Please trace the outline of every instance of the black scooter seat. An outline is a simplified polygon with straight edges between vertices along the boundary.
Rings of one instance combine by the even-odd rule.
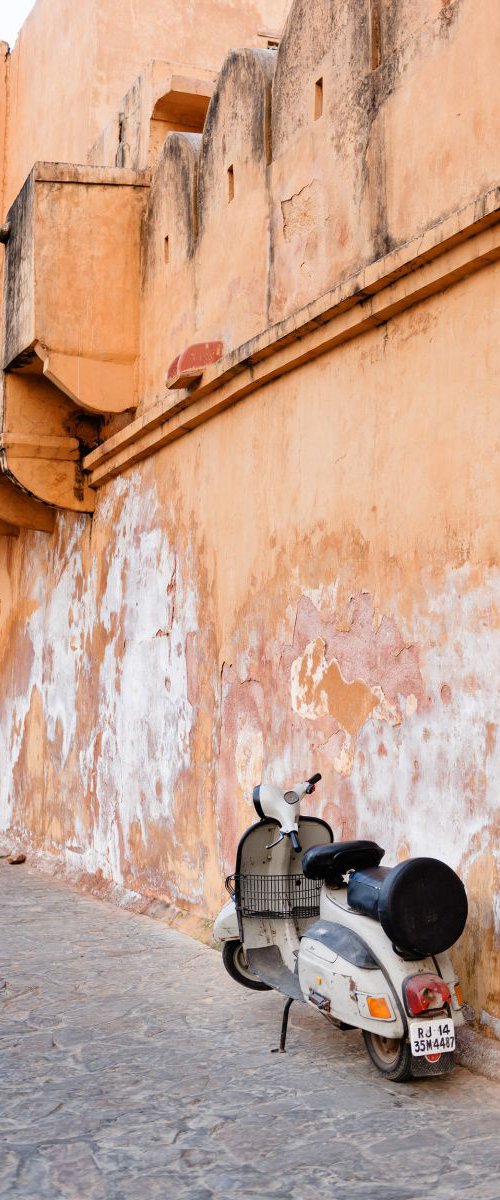
[[[304,852],[302,859],[302,867],[304,875],[308,878],[324,880],[327,885],[337,886],[342,883],[342,876],[348,872],[378,866],[385,852],[382,848],[372,841],[362,840],[353,840],[312,847]]]

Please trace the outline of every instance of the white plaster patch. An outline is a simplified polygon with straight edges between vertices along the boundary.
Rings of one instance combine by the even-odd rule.
[[[328,668],[325,653],[325,644],[323,639],[319,638],[307,644],[303,654],[293,661],[291,668],[291,701],[293,710],[300,716],[313,720],[328,715],[328,698],[324,690],[318,695],[317,690]]]
[[[180,771],[188,766],[193,710],[188,698],[186,639],[198,628],[195,595],[183,582],[183,573],[162,527],[149,528],[152,514],[156,512],[156,497],[145,490],[138,473],[130,479],[116,481],[115,498],[125,497],[113,538],[113,550],[102,601],[93,617],[93,625],[101,622],[109,636],[99,675],[95,732],[89,744],[80,755],[84,786],[91,791],[95,779],[98,819],[92,830],[92,844],[87,855],[87,870],[100,868],[115,879],[122,882],[121,857],[130,853],[130,830],[133,823],[138,823],[146,840],[148,824],[170,819],[175,781]],[[175,893],[174,881],[168,880],[169,888]]]
[[[496,894],[493,898],[493,911],[494,927],[496,938],[500,938],[500,895]]]
[[[85,575],[81,552],[91,528],[88,519],[65,514],[58,517],[59,538],[54,542],[43,535],[31,535],[37,551],[27,560],[22,582],[26,601],[34,600],[37,607],[26,623],[26,634],[34,654],[29,679],[4,697],[0,727],[0,829],[11,825],[14,772],[22,747],[33,690],[39,692],[47,736],[57,739],[61,770],[77,748],[76,771],[68,772],[74,837],[64,852],[69,866],[75,864],[75,844],[83,849],[78,855],[78,868],[93,873],[100,869],[106,877],[123,882],[122,863],[128,852],[131,826],[135,821],[146,838],[149,823],[169,820],[177,775],[189,762],[193,709],[188,700],[186,638],[198,628],[196,599],[161,525],[155,493],[145,489],[139,472],[119,479],[100,502],[93,525],[113,528],[105,587],[100,604],[96,599],[97,566]],[[77,690],[87,680],[90,735],[83,748],[77,726]],[[92,659],[92,635],[100,629],[106,638],[96,682]],[[167,880],[170,890],[175,893],[173,880]],[[64,557],[59,553],[64,535]],[[204,888],[198,878],[199,896]]]
[[[347,735],[343,743],[339,757],[335,756],[333,760],[333,766],[338,775],[345,778],[351,775],[354,763],[355,743],[351,737]]]
[[[69,533],[64,564],[53,586],[47,589],[47,581],[53,573],[53,555],[57,553],[57,546],[43,534],[31,535],[36,552],[27,556],[23,585],[26,590],[26,598],[36,602],[35,610],[26,622],[25,637],[32,647],[33,659],[29,679],[24,681],[22,690],[16,690],[16,678],[4,700],[0,732],[0,828],[7,829],[11,823],[15,770],[22,748],[33,691],[37,688],[45,715],[47,737],[53,739],[57,733],[61,740],[61,767],[66,760],[74,741],[76,730],[76,709],[74,700],[80,666],[85,622],[85,599],[79,588],[82,571],[81,545],[86,523],[84,517],[70,516],[60,518],[65,534]]]
[[[327,662],[324,639],[318,638],[306,646],[303,654],[293,661],[291,668],[291,701],[293,710],[299,715],[313,721],[326,716],[333,716],[343,730],[345,736],[340,753],[333,758],[333,769],[343,778],[349,777],[353,768],[356,743],[356,738],[342,726],[338,713],[332,713],[328,693],[320,684],[333,664],[338,671],[340,679],[349,687],[349,683],[344,677],[335,658]],[[379,701],[367,716],[366,720],[387,722],[391,726],[398,726],[402,720],[400,706],[388,702],[381,687],[377,685],[369,689]]]
[[[386,698],[382,689],[379,685],[374,685],[371,690],[378,697],[379,702],[369,715],[368,720],[383,721],[394,727],[400,725],[402,720],[401,710],[399,704],[391,704]]]
[[[328,616],[337,609],[337,604],[339,585],[339,580],[337,579],[329,583],[321,583],[315,588],[303,586],[301,590],[301,596],[308,598],[320,614]]]
[[[438,856],[458,870],[490,845],[490,829],[498,815],[498,780],[500,776],[500,735],[488,753],[486,749],[486,723],[500,727],[500,630],[495,623],[491,600],[498,595],[500,573],[496,568],[486,572],[483,586],[471,586],[472,570],[450,570],[437,596],[429,585],[427,606],[416,613],[410,639],[420,645],[420,665],[428,700],[422,710],[410,705],[410,718],[397,728],[385,727],[383,756],[379,755],[380,729],[369,719],[360,733],[352,775],[351,785],[358,812],[356,834],[375,838],[386,848],[386,861],[395,861],[400,846],[408,847],[409,854]]]

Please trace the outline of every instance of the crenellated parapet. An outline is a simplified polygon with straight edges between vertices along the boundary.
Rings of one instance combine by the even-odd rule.
[[[273,51],[244,50],[232,52],[225,61],[208,111],[201,145],[198,181],[199,234],[195,255],[196,290],[198,298],[194,341],[221,339],[227,349],[246,341],[265,322],[270,246],[269,201],[267,175],[271,154],[271,91],[276,55]]]
[[[484,80],[492,78],[495,51],[485,18],[469,0],[411,5],[408,0],[294,0],[277,51],[231,51],[220,71],[205,121],[197,169],[191,172],[192,197],[181,204],[194,214],[195,237],[183,244],[183,217],[179,215],[180,245],[187,244],[183,262],[178,257],[175,198],[160,198],[169,185],[164,168],[177,134],[168,137],[153,180],[143,257],[146,302],[141,321],[150,327],[151,312],[163,313],[162,336],[149,341],[149,360],[139,408],[159,402],[163,369],[191,343],[222,341],[225,355],[299,313],[370,266],[477,201],[496,184],[495,115],[478,78],[470,103],[463,103],[463,85],[470,68],[470,37],[482,48]],[[167,238],[175,259],[161,264],[161,246]],[[149,233],[153,222],[158,249],[152,254]],[[165,216],[150,216],[156,206]]]
[[[163,393],[165,386],[164,377],[167,364],[160,347],[168,360],[168,348],[175,345],[183,348],[191,340],[196,321],[196,284],[194,270],[194,259],[198,234],[198,167],[202,135],[172,132],[165,140],[152,181],[142,227],[141,355],[140,396],[152,396]]]

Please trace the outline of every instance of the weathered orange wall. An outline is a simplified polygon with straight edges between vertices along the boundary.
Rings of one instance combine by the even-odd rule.
[[[498,263],[490,250],[480,266],[393,318],[261,388],[99,489],[93,518],[60,514],[54,537],[32,533],[0,539],[0,811],[3,828],[82,873],[172,901],[202,916],[215,914],[241,829],[252,820],[251,787],[262,778],[287,783],[317,769],[324,775],[313,805],[340,836],[373,836],[387,848],[387,862],[411,854],[439,854],[461,873],[469,892],[472,916],[459,953],[470,1000],[496,1018],[500,1016],[500,885],[497,856],[500,704],[496,679],[500,667],[498,505]],[[193,340],[221,338],[229,352],[341,283],[348,298],[364,268],[414,239],[417,246],[459,226],[459,214],[471,208],[477,222],[486,212],[485,194],[495,188],[493,62],[500,26],[494,0],[481,10],[471,0],[415,5],[383,0],[376,31],[370,22],[373,6],[295,0],[279,53],[232,53],[223,64],[203,136],[169,136],[154,173],[143,234],[141,413],[165,395],[164,374],[171,358]],[[323,78],[324,114],[314,120],[314,88]],[[227,199],[227,168],[234,166],[235,199]]]
[[[339,836],[375,836],[387,849],[389,861],[399,855],[437,852],[461,872],[469,889],[472,911],[467,944],[469,986],[497,1016],[500,1006],[492,897],[500,893],[496,862],[499,701],[495,666],[499,663],[497,482],[485,451],[500,435],[493,375],[499,268],[491,268],[380,330],[277,383],[169,448],[101,492],[94,519],[60,518],[55,542],[39,533],[0,542],[12,589],[12,624],[2,615],[2,763],[3,814],[10,805],[12,830],[90,874],[99,871],[137,890],[168,896],[205,914],[216,911],[223,873],[231,869],[238,833],[251,819],[250,788],[262,777],[288,781],[318,768],[325,778],[314,802]],[[477,310],[485,314],[471,344],[465,333]]]
[[[4,209],[3,202],[5,182],[6,154],[7,118],[7,88],[9,59],[8,46],[6,42],[0,42],[0,210],[3,214]]]

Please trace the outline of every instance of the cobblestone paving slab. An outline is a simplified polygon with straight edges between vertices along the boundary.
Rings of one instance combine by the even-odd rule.
[[[27,1200],[225,1200],[429,1200],[500,1200],[500,1086],[460,1068],[451,1076],[401,1085],[384,1082],[368,1060],[359,1033],[340,1033],[301,1006],[291,1008],[288,1054],[270,1055],[279,1038],[282,1003],[276,994],[245,992],[225,974],[219,954],[154,921],[109,907],[22,867],[0,863],[1,934],[0,939],[0,1197]]]

